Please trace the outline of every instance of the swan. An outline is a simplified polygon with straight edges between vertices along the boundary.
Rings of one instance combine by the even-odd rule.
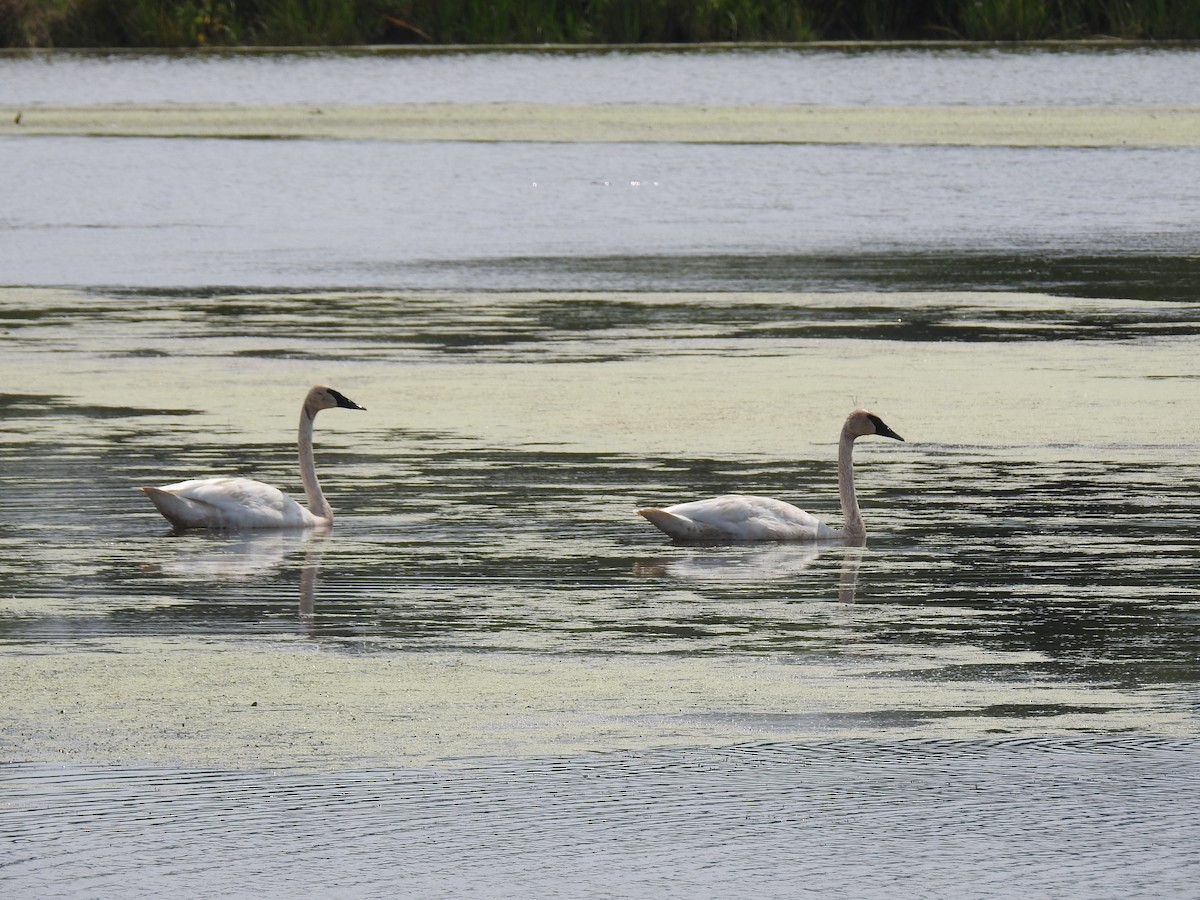
[[[846,525],[841,528],[833,528],[813,515],[790,504],[773,498],[743,495],[728,495],[661,508],[638,509],[638,514],[675,539],[696,542],[737,541],[831,541],[860,542],[865,536],[865,529],[855,492],[852,465],[853,442],[860,436],[878,435],[902,441],[902,437],[890,429],[879,417],[865,409],[857,409],[850,413],[841,431],[838,458],[838,476],[840,499]]]
[[[176,528],[238,529],[327,527],[332,524],[333,512],[320,487],[315,470],[313,450],[313,422],[318,411],[337,407],[358,410],[365,409],[332,388],[318,384],[309,390],[302,408],[299,427],[299,462],[308,508],[303,507],[275,487],[248,478],[220,477],[184,481],[160,487],[145,486],[141,488],[164,517]]]

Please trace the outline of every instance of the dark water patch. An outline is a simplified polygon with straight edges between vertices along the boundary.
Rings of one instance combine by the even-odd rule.
[[[817,341],[868,340],[896,343],[1102,342],[1194,337],[1200,333],[1200,317],[1191,288],[1166,284],[1134,285],[1130,270],[1111,266],[1112,279],[1072,285],[1060,280],[1006,286],[1057,295],[989,294],[1001,285],[930,274],[926,281],[906,283],[901,270],[925,265],[911,258],[891,258],[898,271],[846,280],[860,260],[825,261],[821,266],[845,268],[837,284],[816,272],[774,286],[788,293],[728,294],[733,282],[690,294],[545,292],[450,294],[422,292],[333,292],[318,294],[248,296],[240,292],[183,295],[148,292],[126,293],[112,310],[93,310],[40,330],[27,346],[50,350],[74,347],[82,328],[110,356],[142,357],[167,355],[321,361],[353,355],[362,360],[421,361],[441,358],[486,361],[591,362],[678,355],[777,356]],[[658,260],[665,270],[682,261]],[[818,293],[851,289],[870,293]],[[130,321],[137,320],[137,333],[130,335]]]
[[[1032,292],[1068,297],[1168,301],[1192,304],[1196,301],[1195,285],[1200,277],[1200,259],[1188,249],[1197,245],[1196,234],[1178,243],[1174,252],[1141,254],[1127,250],[1098,254],[1076,254],[1036,247],[1008,253],[982,251],[970,248],[914,252],[899,246],[886,252],[862,252],[848,255],[767,253],[760,252],[665,255],[534,257],[456,262],[455,267],[476,271],[497,289],[561,290],[568,286],[585,289],[604,286],[612,290],[656,291],[661,290],[793,292],[916,291]],[[1168,314],[1162,324],[1173,323]]]
[[[891,307],[875,302],[786,309],[774,304],[724,304],[704,317],[703,324],[718,330],[730,342],[746,341],[862,339],[892,341],[949,341],[972,342],[1013,341],[1126,340],[1144,337],[1193,336],[1198,329],[1190,311],[1130,309],[1092,312],[996,309],[964,309],[963,305]],[[561,308],[550,302],[538,308],[546,332],[599,336],[614,329],[643,329],[643,334],[667,328],[699,324],[694,305],[682,304],[675,308],[637,304],[601,303],[583,304],[571,300]],[[580,310],[579,305],[591,305],[591,310]]]
[[[112,353],[111,357],[117,359],[123,358],[136,359],[144,359],[165,358],[172,355],[167,351],[151,348],[138,348],[124,351]]]
[[[230,356],[263,359],[298,360],[316,360],[324,358],[324,354],[312,353],[306,353],[301,351],[277,349],[255,349],[253,350],[241,350],[233,352]]]
[[[158,416],[182,417],[196,414],[196,410],[180,409],[157,409],[130,407],[115,405],[82,405],[68,397],[42,394],[12,394],[0,393],[0,431],[4,430],[3,420],[48,417],[76,417],[88,419],[119,419]]]

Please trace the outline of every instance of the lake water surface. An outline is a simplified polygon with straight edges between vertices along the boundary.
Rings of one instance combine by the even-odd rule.
[[[646,140],[414,140],[392,130],[368,140],[24,133],[9,113],[0,137],[0,486],[0,670],[5,700],[0,727],[0,889],[15,896],[477,896],[1198,897],[1198,558],[1200,554],[1199,143],[1158,144],[1133,130],[1121,144],[1009,147],[968,118],[984,106],[1079,110],[1108,122],[1113,104],[1194,121],[1196,51],[908,52],[181,56],[14,55],[0,58],[0,113],[121,104],[151,123],[159,105],[312,106],[484,104],[886,108],[902,119],[931,104],[964,116],[954,145],[900,145],[881,136],[838,143]],[[907,441],[861,440],[855,452],[867,547],[676,546],[633,510],[732,491],[784,497],[837,523],[837,429],[854,406],[870,406]],[[324,412],[317,423],[317,465],[338,517],[330,534],[173,534],[136,487],[213,474],[247,474],[299,494],[293,432],[304,390],[328,382],[368,409]]]

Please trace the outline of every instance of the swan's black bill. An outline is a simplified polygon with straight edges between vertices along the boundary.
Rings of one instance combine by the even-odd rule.
[[[891,429],[878,417],[874,415],[868,415],[873,424],[877,435],[888,437],[903,442],[905,439]]]
[[[335,400],[339,408],[345,408],[366,411],[366,408],[359,405],[334,389],[329,389],[329,393]]]

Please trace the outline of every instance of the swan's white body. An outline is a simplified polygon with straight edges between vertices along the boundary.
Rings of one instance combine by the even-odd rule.
[[[181,528],[305,528],[329,523],[331,517],[315,515],[279,489],[252,479],[240,477],[218,477],[184,481],[161,487],[146,487],[142,488],[161,513],[175,526]]]
[[[661,530],[678,539],[697,541],[811,541],[834,540],[840,536],[840,530],[828,525],[813,515],[789,503],[772,498],[748,495],[725,495],[714,498],[678,504],[661,509],[654,508],[642,509],[637,512]]]
[[[859,541],[865,536],[865,528],[855,493],[852,463],[853,442],[857,437],[874,434],[904,440],[876,416],[865,410],[855,410],[848,417],[842,429],[839,444],[838,469],[839,491],[845,525],[841,528],[832,527],[811,514],[791,504],[772,498],[747,495],[728,495],[666,507],[640,509],[638,513],[676,540],[699,542],[741,541],[790,541],[809,542],[832,541]]]
[[[177,528],[241,529],[326,527],[332,524],[333,512],[322,491],[316,475],[313,451],[313,422],[319,410],[337,407],[363,409],[340,393],[328,387],[317,385],[309,391],[301,412],[299,431],[299,463],[309,508],[302,506],[275,487],[248,478],[224,477],[190,480],[164,486],[142,488],[161,514]]]

